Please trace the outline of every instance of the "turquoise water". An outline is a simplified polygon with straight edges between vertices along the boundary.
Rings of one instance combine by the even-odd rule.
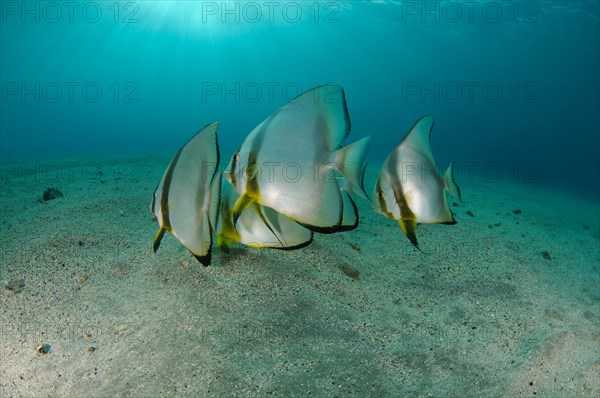
[[[222,151],[231,154],[254,126],[294,96],[320,83],[335,82],[345,87],[353,128],[352,137],[374,136],[370,160],[381,160],[395,146],[418,117],[430,113],[437,119],[431,146],[442,169],[451,160],[457,162],[457,180],[464,182],[472,178],[506,179],[521,183],[537,183],[597,199],[599,192],[599,14],[597,1],[443,2],[406,1],[346,2],[170,2],[165,1],[44,3],[2,2],[0,71],[2,83],[0,154],[5,162],[23,157],[118,154],[133,155],[160,154],[169,156],[200,127],[219,120]]]
[[[600,266],[599,1],[350,1],[166,2],[168,1],[0,1],[0,396],[106,397],[111,396],[294,396],[363,397],[600,396]],[[344,87],[353,130],[344,145],[373,135],[365,177],[366,192],[371,193],[382,162],[420,116],[431,114],[436,118],[430,144],[441,172],[452,160],[464,200],[448,199],[456,225],[418,225],[416,232],[422,252],[414,248],[395,222],[375,213],[371,201],[356,197],[360,223],[356,229],[338,234],[314,234],[311,245],[294,251],[255,249],[234,243],[228,252],[213,246],[211,267],[203,267],[176,237],[166,233],[158,251],[152,249],[159,223],[148,210],[155,188],[177,150],[205,125],[218,120],[222,168],[255,126],[300,93],[330,81]],[[186,204],[172,212],[173,194],[164,209],[178,215],[200,206]],[[186,166],[177,171],[175,185],[187,188]]]

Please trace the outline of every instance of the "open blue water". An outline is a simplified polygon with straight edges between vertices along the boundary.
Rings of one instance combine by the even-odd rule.
[[[432,138],[433,151],[441,167],[454,159],[461,182],[472,175],[489,180],[500,178],[549,186],[596,199],[599,194],[599,107],[599,2],[579,1],[459,2],[455,1],[291,2],[169,2],[165,1],[75,2],[1,2],[0,71],[2,90],[0,113],[0,153],[3,163],[21,158],[81,155],[131,155],[160,154],[169,156],[201,127],[215,120],[221,123],[219,134],[223,153],[231,153],[254,126],[295,95],[320,83],[335,82],[344,86],[353,127],[351,138],[374,135],[370,161],[381,161],[420,115],[434,114],[436,122]]]

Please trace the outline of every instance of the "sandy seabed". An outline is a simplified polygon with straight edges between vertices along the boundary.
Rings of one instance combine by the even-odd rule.
[[[128,160],[86,160],[51,162],[5,163],[0,188],[0,317],[0,397],[78,397],[263,396],[385,397],[425,396],[478,397],[483,396],[600,397],[600,258],[598,205],[541,189],[537,184],[462,182],[463,202],[452,205],[457,225],[419,225],[417,232],[424,254],[413,248],[395,223],[372,212],[368,201],[357,199],[362,222],[356,230],[341,234],[316,235],[312,245],[297,251],[259,250],[237,246],[229,255],[215,249],[211,267],[203,267],[169,234],[156,254],[151,249],[157,224],[148,210],[151,194],[169,161],[166,157]],[[65,196],[46,202],[39,200],[47,187],[59,188]],[[369,168],[367,186],[372,187],[376,167]]]

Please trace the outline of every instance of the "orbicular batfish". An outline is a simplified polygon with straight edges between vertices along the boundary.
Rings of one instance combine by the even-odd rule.
[[[210,264],[211,258],[212,236],[216,229],[219,215],[221,183],[221,174],[219,170],[219,151],[217,139],[217,133],[218,123],[214,122],[206,126],[201,130],[182,147],[178,151],[167,168],[154,192],[150,209],[159,224],[159,229],[154,240],[154,251],[157,250],[166,230],[172,234],[205,266]]]
[[[232,219],[234,226],[245,209],[254,203],[270,208],[309,229],[319,232],[335,232],[348,229],[344,222],[345,216],[350,214],[351,199],[347,200],[338,183],[337,173],[343,176],[351,191],[366,196],[363,185],[364,161],[370,142],[369,136],[344,147],[340,145],[350,132],[350,121],[343,88],[337,85],[330,84],[317,87],[302,94],[282,107],[257,126],[247,137],[230,161],[225,176],[240,195],[232,209]]]
[[[391,152],[383,164],[376,181],[372,198],[372,204],[375,210],[391,219],[397,220],[403,232],[417,249],[418,244],[415,232],[416,225],[420,223],[435,224],[456,224],[445,194],[446,189],[455,197],[460,199],[460,190],[453,180],[452,163],[448,168],[443,177],[440,176],[434,161],[430,145],[430,134],[434,124],[433,116],[424,116],[416,122],[404,139]]]

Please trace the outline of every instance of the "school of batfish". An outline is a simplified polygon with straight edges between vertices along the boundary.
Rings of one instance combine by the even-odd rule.
[[[179,149],[165,171],[153,195],[150,209],[160,226],[154,240],[154,252],[158,249],[165,232],[171,232],[205,267],[210,264],[214,235],[218,246],[226,252],[234,242],[256,248],[297,249],[312,243],[314,233],[334,233],[355,229],[360,221],[353,195],[369,199],[363,185],[366,156],[371,140],[369,136],[342,147],[342,142],[349,136],[351,125],[343,87],[330,83],[306,91],[276,111],[251,131],[222,173],[217,135],[218,123],[208,124]],[[417,121],[405,137],[390,153],[378,174],[370,200],[375,211],[398,222],[402,231],[414,246],[419,248],[415,232],[418,223],[455,224],[455,220],[449,206],[445,191],[460,200],[460,190],[453,180],[452,163],[441,177],[434,162],[430,146],[430,134],[434,124],[432,116],[425,116]]]

